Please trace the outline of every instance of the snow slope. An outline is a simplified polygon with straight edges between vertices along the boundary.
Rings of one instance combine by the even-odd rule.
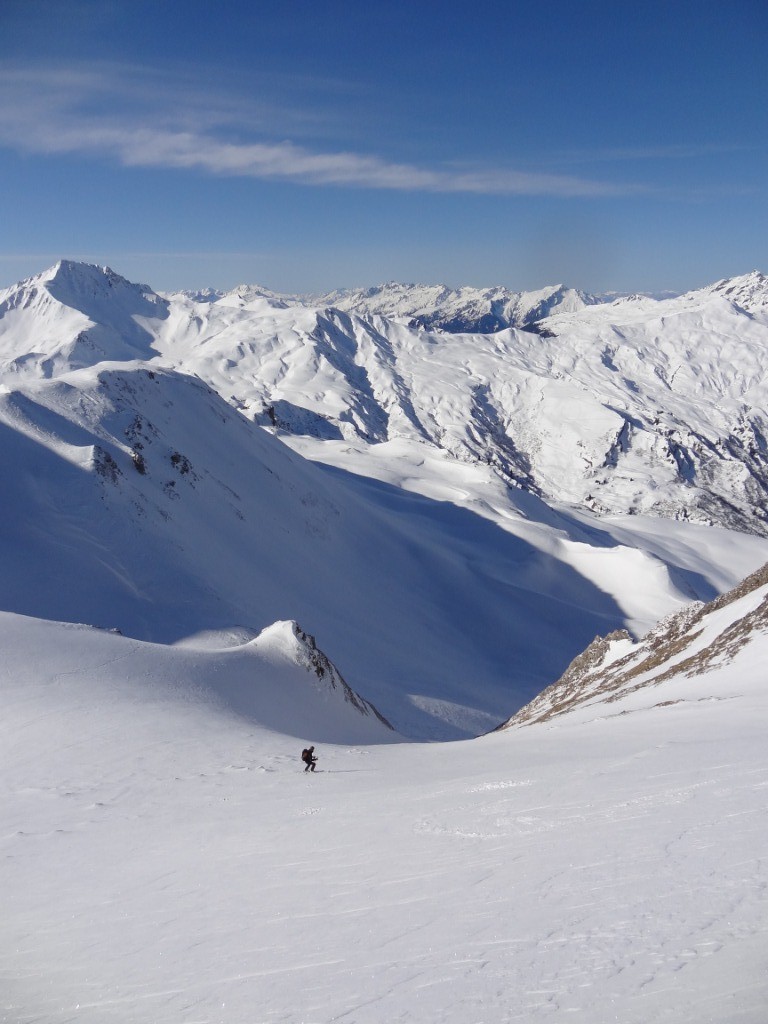
[[[200,380],[139,364],[102,364],[0,394],[0,422],[6,503],[14,512],[0,530],[0,608],[29,615],[117,628],[133,638],[169,643],[206,631],[243,627],[259,631],[277,619],[295,619],[312,632],[357,692],[374,702],[401,732],[445,738],[488,730],[558,674],[593,635],[627,622],[618,604],[556,552],[508,531],[473,511],[300,459],[275,438],[242,417]],[[657,587],[674,605],[680,600],[659,562],[648,558],[648,572],[663,571]],[[535,631],[542,644],[531,650],[530,637]]]
[[[2,814],[3,912],[0,927],[0,1007],[5,1021],[90,1024],[341,1021],[351,1024],[571,1020],[581,1024],[699,1024],[703,1021],[763,1024],[767,1002],[764,825],[768,799],[764,630],[705,676],[673,680],[550,722],[454,744],[367,744],[363,733],[377,724],[351,710],[343,725],[321,715],[307,737],[279,735],[262,716],[288,683],[299,714],[322,712],[308,672],[283,659],[279,666],[251,644],[223,650],[158,647],[87,628],[1,614],[0,619],[0,810]],[[318,745],[320,774],[304,775],[297,753],[327,725],[339,743]],[[230,701],[233,682],[266,697],[243,708]]]

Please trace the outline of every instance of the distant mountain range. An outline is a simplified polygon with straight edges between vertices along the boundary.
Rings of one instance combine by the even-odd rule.
[[[335,290],[327,293],[281,294],[258,286],[244,285],[229,293],[208,290],[180,293],[196,301],[215,302],[229,295],[235,295],[246,303],[256,298],[265,298],[281,308],[297,305],[334,308],[364,317],[381,316],[403,322],[413,328],[454,333],[493,333],[509,328],[534,329],[538,321],[554,313],[573,312],[589,306],[614,301],[625,296],[620,293],[594,295],[559,284],[532,291],[515,292],[502,286],[486,288],[465,287],[453,288],[441,285],[391,283],[365,288]],[[660,299],[674,297],[675,292],[644,296]]]
[[[768,519],[768,280],[757,272],[665,301],[636,295],[601,304],[562,290],[529,293],[525,315],[538,315],[555,296],[558,311],[535,321],[537,333],[512,329],[468,336],[414,329],[403,320],[327,306],[305,306],[257,288],[242,288],[204,303],[183,294],[161,296],[99,268],[63,262],[45,274],[0,293],[0,375],[8,381],[47,376],[106,360],[152,359],[202,378],[249,417],[289,434],[378,443],[404,437],[426,443],[460,460],[492,465],[505,481],[550,501],[561,501],[602,514],[652,514],[767,534]],[[395,302],[400,285],[360,301]],[[430,318],[423,304],[416,316]]]

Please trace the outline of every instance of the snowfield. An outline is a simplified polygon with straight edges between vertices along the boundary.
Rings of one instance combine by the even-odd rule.
[[[280,673],[257,651],[244,672],[244,647],[157,647],[96,630],[3,614],[0,625],[5,656],[0,676],[4,893],[0,953],[0,1019],[9,1023],[134,1024],[305,1022],[473,1022],[571,1020],[586,1023],[762,1024],[768,1004],[765,842],[768,777],[764,633],[741,651],[733,662],[694,680],[670,680],[625,704],[591,706],[556,721],[449,744],[394,744],[391,732],[339,699],[324,701],[309,672],[281,653]],[[274,704],[285,686],[303,735],[277,732]],[[323,734],[317,775],[304,774],[298,754],[307,741]]]

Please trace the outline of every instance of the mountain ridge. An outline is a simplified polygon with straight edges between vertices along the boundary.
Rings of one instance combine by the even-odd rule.
[[[200,302],[235,301],[245,304],[262,297],[278,308],[296,305],[334,308],[364,317],[380,316],[401,321],[416,329],[454,333],[494,333],[511,327],[535,330],[537,321],[555,312],[572,312],[590,305],[609,303],[629,296],[624,293],[590,293],[562,284],[548,285],[538,289],[516,291],[502,285],[484,287],[436,285],[391,281],[383,284],[310,293],[278,293],[264,286],[243,284],[227,291],[208,288],[196,291],[185,290],[167,293],[169,297],[179,295]],[[678,293],[644,293],[633,297],[652,298],[669,298]]]
[[[501,726],[499,730],[548,723],[564,715],[587,710],[592,713],[647,688],[658,688],[667,682],[678,687],[682,679],[695,679],[703,692],[695,699],[706,700],[706,674],[732,664],[744,648],[760,639],[768,630],[768,567],[766,563],[731,590],[707,603],[695,602],[664,618],[640,640],[634,641],[626,631],[616,631],[594,640],[571,664],[563,675]],[[673,705],[686,698],[673,692],[656,707]]]
[[[758,271],[668,300],[626,299],[553,314],[537,322],[538,334],[511,328],[490,334],[465,335],[417,330],[377,314],[366,317],[329,307],[294,305],[247,288],[205,303],[181,295],[164,299],[105,270],[66,264],[68,278],[83,277],[71,307],[49,296],[43,275],[0,295],[0,377],[9,381],[53,375],[108,359],[152,359],[199,376],[248,417],[291,436],[373,445],[403,437],[430,444],[452,459],[491,466],[505,482],[550,501],[559,501],[603,515],[650,514],[768,534],[768,280]]]

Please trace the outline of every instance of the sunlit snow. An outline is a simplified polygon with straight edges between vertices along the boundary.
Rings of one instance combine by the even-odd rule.
[[[307,672],[284,665],[281,677],[259,653],[194,651],[148,645],[97,631],[3,615],[2,721],[3,907],[0,1005],[8,1022],[179,1022],[465,1022],[575,1020],[585,1024],[723,1021],[762,1024],[768,1002],[764,851],[767,802],[765,644],[756,642],[734,664],[687,683],[672,682],[627,705],[593,707],[551,727],[535,726],[454,744],[384,744],[363,738],[373,725],[320,713]],[[276,679],[291,689],[298,735],[270,730]],[[317,741],[318,774],[305,775],[298,753],[309,740]],[[232,694],[249,695],[248,714],[235,712]]]

